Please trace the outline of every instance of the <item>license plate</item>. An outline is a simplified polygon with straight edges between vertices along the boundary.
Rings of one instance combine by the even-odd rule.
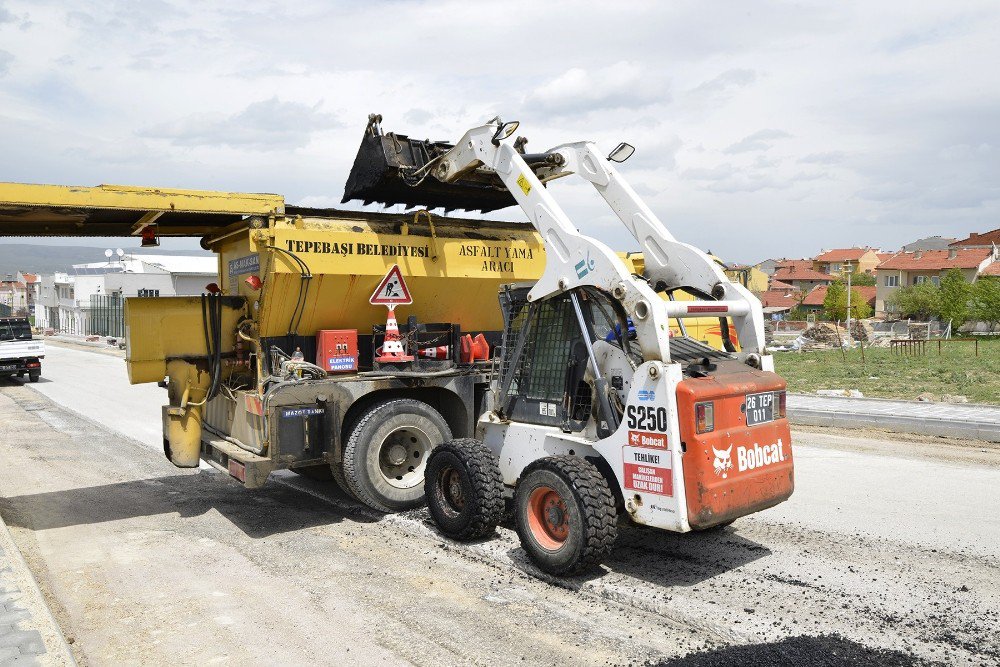
[[[19,367],[16,365],[0,365],[0,371],[16,371]]]
[[[746,413],[747,425],[750,426],[770,422],[774,420],[774,412],[775,392],[766,392],[764,393],[746,395]]]

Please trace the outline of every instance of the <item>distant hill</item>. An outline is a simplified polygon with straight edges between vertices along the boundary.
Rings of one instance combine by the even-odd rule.
[[[56,271],[68,271],[73,264],[89,263],[102,261],[105,257],[104,253],[108,246],[56,246],[0,242],[0,279],[6,278],[7,274],[15,274],[20,270],[36,273],[52,273]],[[179,250],[154,247],[149,249],[135,248],[126,248],[126,252],[131,255],[155,254],[162,255],[212,256],[211,252],[199,248]]]

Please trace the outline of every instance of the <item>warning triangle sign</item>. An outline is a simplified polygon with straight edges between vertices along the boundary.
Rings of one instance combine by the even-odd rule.
[[[402,274],[398,265],[393,265],[370,298],[370,303],[374,305],[383,305],[390,306],[412,304],[412,298],[404,280]]]

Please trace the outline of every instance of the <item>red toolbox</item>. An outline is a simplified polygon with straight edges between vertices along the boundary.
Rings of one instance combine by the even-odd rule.
[[[317,334],[317,355],[316,364],[329,372],[353,372],[358,370],[358,337],[357,330],[319,330]]]

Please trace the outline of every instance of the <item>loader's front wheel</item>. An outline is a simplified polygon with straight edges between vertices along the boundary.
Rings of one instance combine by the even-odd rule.
[[[424,503],[424,472],[431,450],[440,444],[452,440],[451,430],[442,415],[431,406],[421,401],[410,399],[396,399],[379,404],[368,410],[352,429],[343,450],[343,476],[348,490],[355,498],[374,509],[385,512],[392,512],[415,508]]]
[[[497,456],[480,441],[473,439],[457,439],[437,447],[429,457],[425,473],[425,490],[429,511],[440,531],[450,538],[461,540],[479,539],[492,533],[503,518],[505,506],[503,495],[503,480]]]
[[[606,481],[596,467],[585,460],[574,456],[558,456],[539,459],[526,468],[515,491],[515,511],[517,531],[523,548],[540,568],[553,575],[569,575],[579,573],[600,563],[611,551],[617,536],[617,518],[613,497]]]

